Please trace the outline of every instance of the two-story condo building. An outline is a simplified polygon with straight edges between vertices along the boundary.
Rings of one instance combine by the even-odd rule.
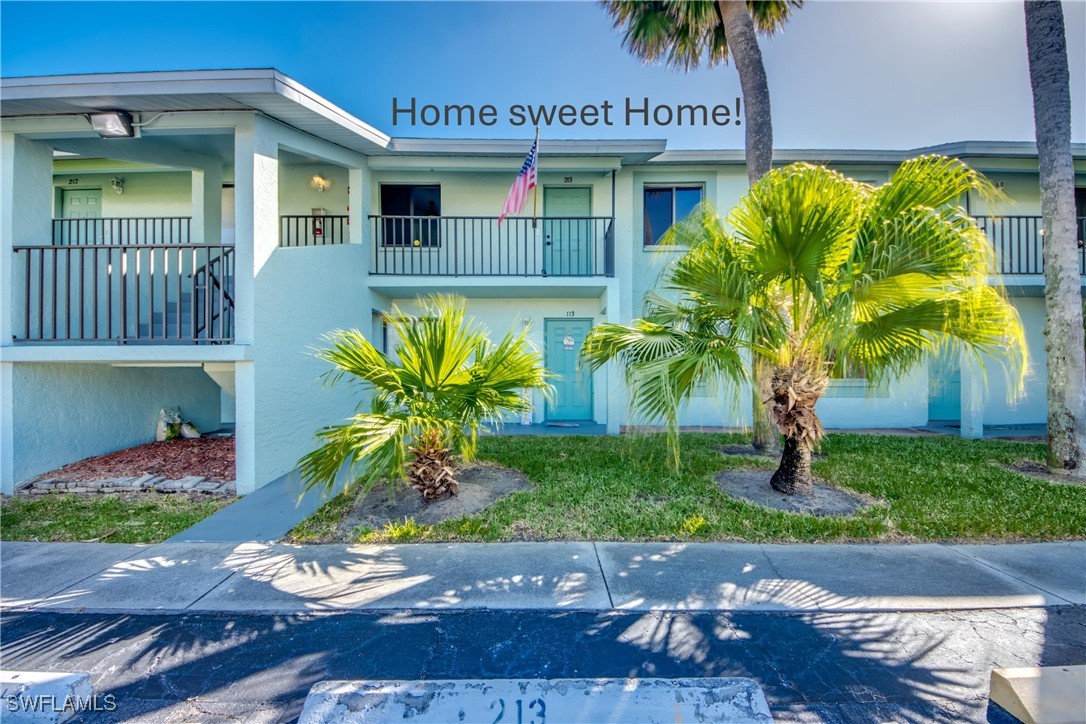
[[[592,324],[631,320],[672,252],[658,246],[662,232],[704,198],[726,212],[748,188],[742,151],[668,151],[664,140],[559,141],[542,135],[537,218],[496,218],[531,140],[451,140],[391,138],[274,70],[133,73],[4,79],[0,88],[3,199],[0,239],[0,483],[7,494],[17,482],[71,461],[149,441],[160,407],[177,407],[205,431],[235,425],[238,491],[245,494],[293,470],[298,457],[313,448],[313,431],[351,414],[357,402],[348,386],[329,392],[317,380],[325,366],[310,354],[327,330],[357,327],[388,348],[382,317],[396,304],[408,310],[420,294],[454,291],[468,298],[470,310],[496,334],[525,324],[558,380],[554,402],[536,401],[534,424],[592,422],[616,434],[630,421],[622,376],[610,368],[589,376],[576,368],[579,348]],[[906,151],[810,150],[775,152],[776,164],[804,160],[825,163],[858,180],[883,183],[902,160],[925,152],[958,156],[1002,186],[1011,201],[998,209],[964,198],[998,250],[1002,273],[1027,328],[1032,362],[1025,395],[1012,401],[1000,369],[991,366],[985,379],[955,358],[937,359],[886,388],[872,389],[864,379],[838,379],[818,408],[828,428],[905,427],[950,420],[974,437],[987,425],[1045,422],[1042,245],[1036,154],[1030,143],[963,142]],[[749,425],[748,392],[727,396],[707,389],[683,414],[687,426]],[[1086,188],[1086,146],[1075,147],[1079,185]]]

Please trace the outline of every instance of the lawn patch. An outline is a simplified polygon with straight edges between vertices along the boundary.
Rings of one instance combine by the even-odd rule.
[[[848,517],[824,517],[773,510],[732,497],[719,489],[714,477],[723,470],[756,467],[774,468],[774,461],[721,454],[721,446],[750,444],[740,435],[692,433],[682,435],[683,467],[676,471],[668,465],[665,436],[653,434],[618,436],[517,436],[484,438],[480,443],[480,458],[524,472],[533,487],[498,501],[478,513],[426,526],[412,532],[412,541],[569,540],[738,540],[758,542],[927,541],[1018,541],[1086,538],[1086,487],[1049,484],[992,464],[1044,459],[1043,445],[991,440],[977,441],[950,437],[832,434],[821,445],[826,458],[814,460],[814,474],[834,486],[862,497],[886,502]],[[310,542],[340,523],[354,491],[336,498],[290,533],[290,541]],[[376,527],[364,534],[368,541],[392,540],[382,528]]]
[[[54,494],[30,497],[3,498],[0,502],[0,539],[7,541],[38,541],[61,542],[98,541],[117,543],[158,543],[188,528],[231,502],[233,498],[181,493],[103,494]]]

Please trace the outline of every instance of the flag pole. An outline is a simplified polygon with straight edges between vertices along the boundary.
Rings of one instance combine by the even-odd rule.
[[[536,183],[533,187],[533,222],[532,227],[533,229],[537,228],[537,213],[538,191],[538,179]],[[538,148],[539,126],[536,126],[535,144],[536,150],[536,166],[538,169]]]

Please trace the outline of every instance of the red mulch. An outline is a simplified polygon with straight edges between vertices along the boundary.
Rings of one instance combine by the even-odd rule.
[[[139,476],[147,474],[161,476],[171,480],[192,476],[200,476],[212,481],[226,482],[236,479],[234,438],[220,438],[180,439],[151,443],[75,462],[38,476],[38,480],[59,479],[75,482]]]

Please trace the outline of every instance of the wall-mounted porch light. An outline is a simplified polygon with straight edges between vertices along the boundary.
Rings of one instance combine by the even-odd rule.
[[[325,191],[332,184],[329,180],[324,178],[318,174],[312,177],[310,183],[311,187],[315,189],[319,192]]]
[[[131,138],[136,134],[131,114],[124,111],[110,111],[90,114],[89,118],[93,128],[102,138]]]

